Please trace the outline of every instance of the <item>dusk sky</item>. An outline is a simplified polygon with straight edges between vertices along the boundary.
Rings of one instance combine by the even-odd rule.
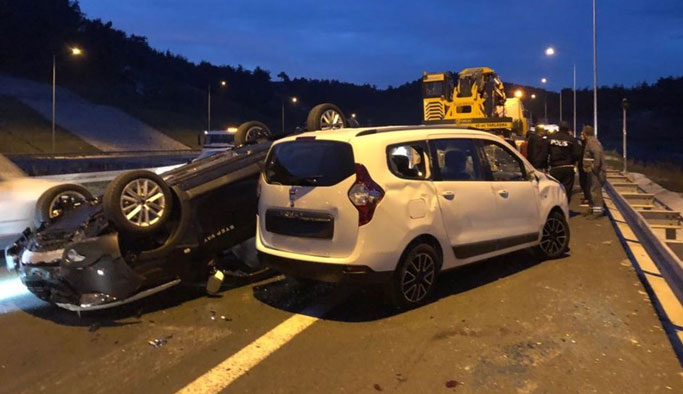
[[[579,87],[592,87],[592,0],[551,0],[405,1],[348,0],[339,2],[304,0],[80,0],[80,7],[87,17],[113,22],[114,27],[129,33],[147,36],[152,47],[177,53],[194,62],[205,60],[218,65],[241,65],[250,69],[259,66],[271,72],[273,79],[283,70],[291,77],[334,79],[350,82],[375,84],[379,87],[396,86],[419,78],[423,71],[457,70],[481,65],[493,67],[506,81],[539,86],[541,77],[549,78],[549,88],[570,87],[572,62],[576,61]],[[598,0],[598,39],[599,83],[607,85],[620,84],[630,86],[644,81],[652,82],[663,76],[683,76],[683,0]],[[549,45],[556,47],[557,55],[551,59],[545,57],[544,50]]]

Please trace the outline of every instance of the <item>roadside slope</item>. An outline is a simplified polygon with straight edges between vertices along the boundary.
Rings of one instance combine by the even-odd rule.
[[[187,146],[167,136],[159,131],[118,109],[108,106],[94,104],[85,100],[67,89],[57,87],[57,109],[56,124],[70,131],[90,145],[102,151],[165,150],[189,149]],[[0,73],[0,95],[6,95],[17,99],[27,105],[47,119],[51,119],[51,86],[33,81],[11,77]]]
[[[52,145],[51,124],[38,113],[28,106],[15,98],[0,95],[0,153],[9,154],[21,154],[48,153],[52,152]],[[96,153],[100,151],[66,129],[57,126],[55,133],[55,152],[60,153]]]

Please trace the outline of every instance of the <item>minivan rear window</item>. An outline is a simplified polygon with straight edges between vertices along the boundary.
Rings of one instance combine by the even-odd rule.
[[[339,183],[355,173],[354,157],[351,145],[345,142],[325,140],[299,140],[281,143],[273,146],[267,158],[264,172],[266,181],[270,184],[305,186],[331,186]]]

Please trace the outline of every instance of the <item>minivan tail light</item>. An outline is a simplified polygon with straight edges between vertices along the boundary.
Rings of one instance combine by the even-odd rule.
[[[373,181],[364,165],[355,163],[356,180],[349,190],[348,195],[349,199],[359,212],[359,226],[366,224],[372,219],[375,209],[384,196],[385,192],[378,184]]]

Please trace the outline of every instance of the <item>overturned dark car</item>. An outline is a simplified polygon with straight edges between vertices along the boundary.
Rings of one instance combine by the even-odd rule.
[[[21,237],[4,251],[9,270],[16,270],[25,286],[39,298],[68,310],[79,311],[103,309],[127,303],[167,289],[182,282],[210,280],[207,289],[215,292],[225,274],[251,275],[263,272],[253,247],[256,225],[258,180],[267,153],[272,142],[266,138],[269,132],[251,130],[255,138],[248,138],[249,133],[243,133],[236,148],[182,166],[160,175],[144,170],[124,172],[108,184],[103,196],[74,202],[59,215],[33,229],[26,229]],[[346,126],[346,120],[338,107],[322,103],[311,111],[307,128],[322,130]],[[332,125],[325,122],[330,115],[331,110],[342,120]]]

